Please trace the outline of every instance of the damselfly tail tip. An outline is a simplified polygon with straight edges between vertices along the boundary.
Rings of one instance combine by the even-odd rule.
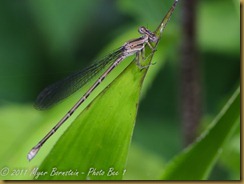
[[[175,7],[176,5],[177,4],[179,0],[175,0],[174,5]]]
[[[177,4],[179,0],[175,0],[173,4],[173,7],[174,9]]]
[[[38,152],[40,148],[32,148],[34,149],[30,149],[32,150],[28,153],[27,158],[30,162],[34,157],[35,157]]]

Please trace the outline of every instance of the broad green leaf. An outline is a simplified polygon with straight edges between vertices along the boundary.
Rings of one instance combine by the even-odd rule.
[[[64,171],[72,166],[72,170],[77,170],[85,173],[78,176],[56,176],[52,177],[48,176],[39,177],[38,179],[77,179],[122,179],[124,172],[128,149],[130,143],[134,125],[141,86],[146,70],[140,71],[136,65],[133,62],[128,68],[87,107],[72,124],[60,139],[48,156],[40,168],[46,171],[51,171],[55,165],[60,170]],[[120,175],[114,176],[108,176],[108,171],[113,168]],[[93,167],[98,172],[102,171],[103,175],[97,176],[93,173],[89,172]]]
[[[220,158],[218,162],[218,165],[223,166],[227,171],[228,169],[229,173],[230,180],[239,180],[240,178],[241,173],[240,172],[241,165],[240,148],[241,143],[240,142],[240,132],[241,134],[240,127],[240,123],[238,127],[236,130],[236,131],[232,137],[224,147],[223,150],[224,150],[222,156],[221,154]],[[237,121],[239,121],[240,122],[239,118]]]
[[[20,168],[25,168],[25,169],[33,167],[33,163],[30,164],[26,159],[26,151],[29,147],[28,142],[29,135],[31,135],[26,132],[27,128],[30,132],[34,131],[33,122],[40,120],[42,117],[40,113],[34,110],[31,106],[27,105],[18,105],[10,104],[0,108],[0,131],[1,129],[0,140],[1,147],[0,156],[0,170],[4,168],[9,168],[9,173],[5,175],[0,173],[0,180],[7,180],[16,179],[14,180],[23,179],[27,179],[28,177],[27,175],[15,174],[10,173],[15,169]]]
[[[122,179],[126,171],[125,168],[126,162],[136,116],[140,93],[143,81],[147,72],[148,67],[142,70],[133,61],[105,90],[104,90],[92,101],[65,132],[60,138],[54,147],[43,162],[39,170],[47,173],[34,178],[42,180],[46,179],[59,180],[80,180],[84,179],[101,180],[105,179],[108,180]],[[173,11],[171,8],[155,32],[159,39]],[[145,55],[147,59],[141,61],[141,66],[148,66],[151,62],[154,53],[147,45]],[[63,170],[64,174],[51,175],[52,173],[56,173]],[[152,45],[155,49],[157,47],[158,41]],[[65,174],[72,171],[72,175]]]
[[[240,123],[240,89],[238,89],[230,99],[222,110],[211,124],[209,128],[202,135],[198,140],[185,150],[169,163],[165,170],[161,179],[166,180],[202,180],[207,179],[213,167],[221,152],[224,145],[228,140]]]

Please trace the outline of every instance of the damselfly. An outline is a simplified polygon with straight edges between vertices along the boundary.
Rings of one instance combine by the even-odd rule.
[[[64,116],[38,144],[31,149],[27,156],[28,160],[33,159],[43,145],[58,129],[77,109],[101,83],[112,70],[126,58],[132,55],[136,55],[136,63],[142,70],[144,67],[140,65],[140,59],[145,59],[144,56],[145,47],[148,46],[154,53],[154,47],[151,45],[158,42],[158,36],[143,26],[138,29],[138,31],[141,35],[141,37],[128,41],[122,46],[112,53],[110,54],[100,61],[85,69],[79,72],[75,73],[64,79],[54,84],[49,86],[42,91],[37,98],[35,105],[38,109],[45,109],[49,107],[72,94],[79,89],[93,77],[101,71],[104,67],[109,66],[105,71],[95,82],[79,100]],[[174,10],[178,0],[175,0],[173,5],[166,15],[162,23],[161,27],[163,29],[169,20],[171,15]]]

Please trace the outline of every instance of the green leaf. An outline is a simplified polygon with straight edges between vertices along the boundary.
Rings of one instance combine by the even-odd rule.
[[[7,167],[11,171],[17,170],[17,168],[21,168],[30,169],[35,166],[36,162],[30,163],[26,160],[26,153],[30,146],[28,141],[30,134],[30,132],[34,132],[33,123],[43,118],[39,112],[34,110],[32,106],[28,105],[24,105],[8,104],[0,108],[0,131],[1,129],[0,144],[2,145],[0,153],[0,169]],[[0,173],[0,180],[17,180],[30,179],[31,177],[27,175],[17,174],[15,175],[10,172],[6,175]]]
[[[236,130],[236,131],[232,137],[224,147],[223,150],[224,150],[222,156],[221,154],[220,158],[217,164],[223,167],[227,170],[229,171],[230,180],[236,180],[240,179],[240,174],[241,176],[240,170],[241,166],[240,148],[241,143],[240,142],[240,132],[241,134],[240,127],[240,123],[238,127]],[[240,119],[236,120],[240,122]]]
[[[165,170],[161,179],[166,180],[203,180],[208,178],[209,174],[217,160],[221,152],[224,145],[230,138],[233,133],[240,123],[239,119],[240,117],[240,89],[238,89],[230,99],[222,110],[206,131],[202,135],[199,139],[169,163]]]
[[[122,179],[124,172],[128,149],[130,144],[132,134],[137,110],[137,106],[142,82],[146,73],[146,70],[141,70],[132,62],[127,69],[88,106],[78,117],[72,124],[60,139],[41,166],[41,170],[43,170],[51,172],[54,166],[59,170],[66,171],[72,164],[72,170],[76,170],[85,173],[78,176],[53,176],[48,175],[39,177],[38,179],[103,179]],[[108,176],[109,170],[113,168],[118,172],[118,176]],[[96,175],[90,172],[93,169],[103,174],[101,175]]]

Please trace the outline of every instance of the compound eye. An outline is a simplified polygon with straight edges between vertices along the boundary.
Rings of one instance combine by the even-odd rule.
[[[139,28],[138,31],[140,34],[144,34],[146,31],[145,30],[145,26],[144,28],[143,26]]]

